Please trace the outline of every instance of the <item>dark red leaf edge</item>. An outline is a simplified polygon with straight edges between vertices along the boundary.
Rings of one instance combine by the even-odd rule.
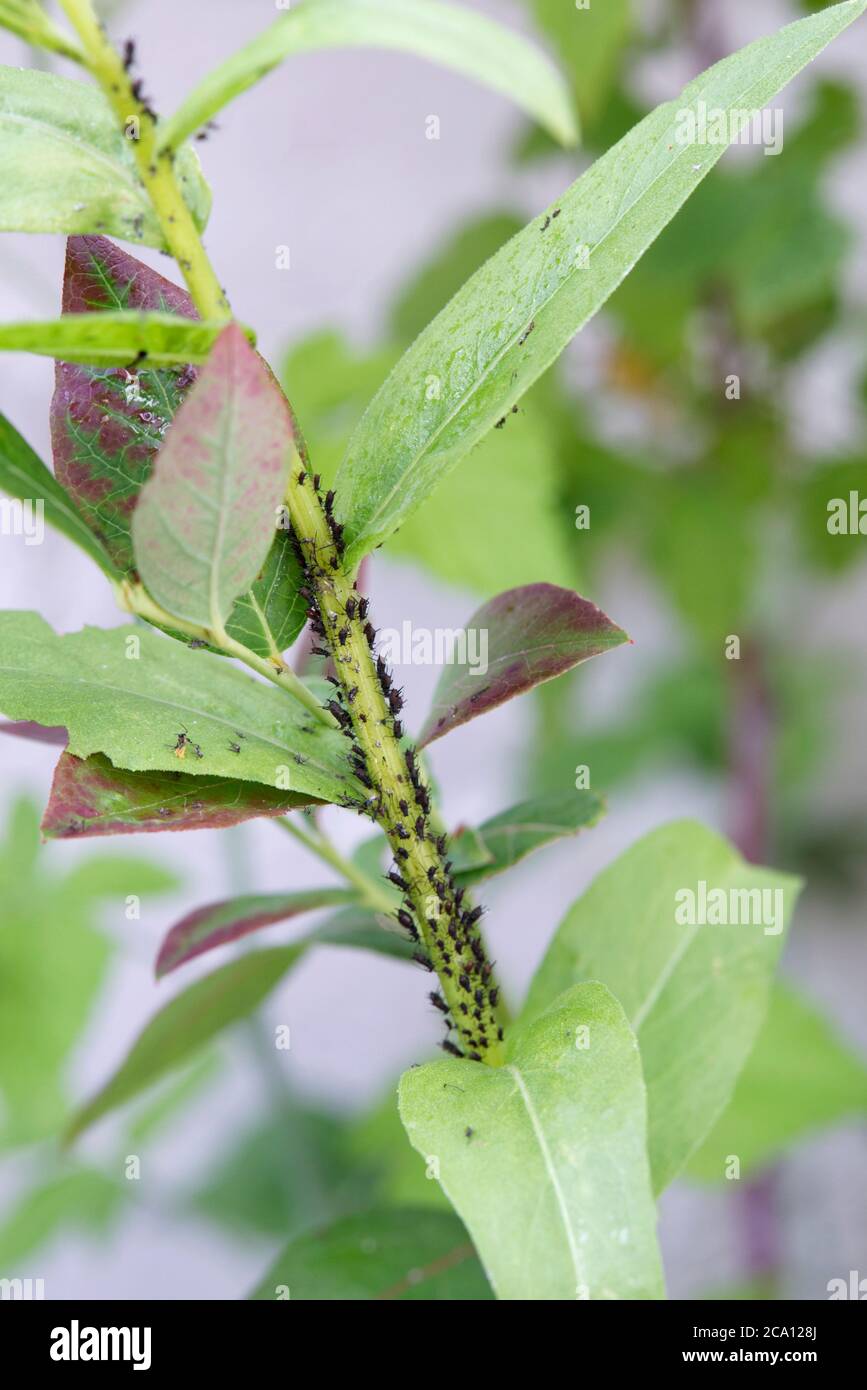
[[[351,890],[336,888],[320,888],[290,893],[247,895],[207,904],[188,913],[170,929],[161,946],[155,965],[155,976],[160,978],[196,957],[268,926],[323,907],[344,905],[354,901],[357,895]]]
[[[56,765],[49,799],[41,825],[45,838],[62,839],[141,833],[227,828],[256,817],[277,817],[304,805],[323,804],[312,798],[256,783],[176,772],[135,772],[115,767],[104,755],[94,754],[84,760],[64,751]]]
[[[468,666],[446,666],[435,691],[432,709],[417,742],[422,748],[453,729],[523,693],[562,674],[586,660],[631,640],[601,609],[575,592],[545,582],[509,589],[481,607],[466,624],[466,629],[487,633],[487,672],[472,675]]]

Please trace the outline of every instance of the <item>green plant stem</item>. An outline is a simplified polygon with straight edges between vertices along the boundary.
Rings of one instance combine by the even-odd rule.
[[[422,796],[413,783],[405,747],[394,732],[394,719],[382,688],[365,623],[358,612],[358,595],[349,577],[334,565],[336,547],[322,503],[305,473],[293,472],[287,494],[287,505],[340,685],[354,742],[361,752],[372,791],[368,808],[384,831],[395,856],[397,874],[406,883],[403,914],[412,917],[427,959],[438,974],[442,994],[459,1035],[461,1050],[469,1056],[498,1066],[503,1061],[502,1020],[498,988],[486,960],[477,925],[463,922],[467,907],[455,902],[455,891],[437,830],[432,828],[432,807],[426,811]]]
[[[287,494],[288,509],[343,694],[349,727],[373,790],[366,808],[383,828],[395,855],[398,877],[407,885],[400,917],[418,933],[421,959],[437,973],[444,1001],[456,1029],[461,1053],[493,1065],[503,1064],[503,1013],[491,965],[487,962],[481,936],[451,878],[433,808],[422,803],[429,800],[418,773],[413,779],[384,694],[364,624],[347,606],[359,598],[335,556],[336,548],[319,494],[293,469]],[[156,120],[135,95],[122,62],[94,13],[92,0],[60,0],[82,43],[90,72],[99,83],[125,131],[135,124],[134,150],[138,169],[158,219],[167,245],[179,265],[201,317],[226,322],[232,315],[175,177],[173,149],[160,149]],[[303,702],[320,720],[335,722],[287,666],[260,658],[222,633],[201,631],[194,634],[240,660]],[[192,627],[160,609],[138,585],[121,588],[126,607],[151,621],[191,634]]]
[[[154,625],[175,630],[222,651],[225,655],[235,657],[297,700],[320,722],[329,727],[336,727],[336,721],[281,657],[264,658],[229,636],[222,627],[218,631],[200,626],[174,616],[154,601],[141,584],[135,584],[125,580],[114,587],[120,607]]]
[[[92,0],[61,0],[62,7],[81,40],[88,69],[103,91],[124,131],[130,137],[138,171],[159,220],[166,244],[178,264],[200,316],[208,321],[228,322],[232,315],[227,298],[210,263],[194,220],[184,198],[175,173],[173,150],[159,148],[156,119],[133,92],[131,81],[120,56],[109,40],[94,10]]]
[[[329,839],[320,831],[306,831],[287,817],[280,817],[275,822],[323,862],[335,869],[344,879],[359,890],[366,905],[374,911],[391,914],[393,910],[393,900],[380,886],[355,864],[343,857]]]

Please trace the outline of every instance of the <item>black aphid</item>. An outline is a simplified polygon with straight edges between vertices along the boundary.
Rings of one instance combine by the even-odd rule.
[[[459,983],[465,991],[469,992],[471,988],[469,977],[463,972],[459,976]]]
[[[330,489],[326,494],[324,502],[324,508],[327,516],[331,516],[335,497],[334,491]]]
[[[464,923],[468,926],[472,926],[479,920],[482,915],[484,910],[482,906],[478,906],[471,911],[465,914],[463,918]]]
[[[434,991],[431,991],[428,996],[432,1004],[443,1014],[447,1014],[449,1010],[447,1004],[440,994]]]
[[[397,913],[397,918],[400,924],[408,931],[415,931],[415,926],[412,917],[403,909],[399,909]]]
[[[372,647],[376,639],[376,632],[371,623],[367,622],[364,627],[364,633],[367,640]]]
[[[410,886],[396,870],[390,870],[387,877],[394,885],[404,892],[409,892]]]
[[[359,618],[363,621],[367,619],[369,608],[369,599],[366,597],[364,597],[359,600],[358,610]]]
[[[489,992],[489,1001],[492,1008],[496,1008],[497,1006],[499,995],[499,988],[492,988]]]
[[[354,598],[350,597],[346,599],[345,608],[346,617],[352,620],[355,616],[357,606]]]
[[[328,702],[327,707],[330,712],[339,724],[344,728],[348,727],[351,723],[350,716],[336,700],[333,699]]]
[[[420,951],[415,951],[412,955],[413,960],[429,972],[433,972],[434,967],[427,955]]]
[[[462,1058],[463,1055],[458,1047],[457,1047],[446,1038],[440,1045],[443,1050],[452,1055],[458,1058]]]

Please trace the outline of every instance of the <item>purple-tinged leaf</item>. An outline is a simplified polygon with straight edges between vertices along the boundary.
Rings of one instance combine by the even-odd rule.
[[[436,689],[432,710],[419,738],[420,748],[469,720],[542,683],[560,675],[584,661],[631,640],[598,607],[571,591],[544,582],[505,591],[478,610],[467,624],[467,652],[474,660],[446,666]]]
[[[137,569],[150,593],[172,615],[217,631],[230,615],[235,600],[253,586],[272,545],[292,459],[298,456],[295,425],[289,406],[269,370],[236,324],[230,324],[221,334],[160,449],[153,472],[138,501],[132,526]]]
[[[65,748],[68,741],[68,732],[64,726],[47,727],[31,721],[10,721],[0,723],[0,732],[10,735]]]
[[[96,753],[83,760],[64,751],[56,767],[49,800],[42,822],[42,833],[49,838],[75,838],[173,830],[222,829],[255,817],[276,817],[301,806],[320,803],[307,796],[253,782],[236,781],[220,776],[194,775],[181,772],[134,772],[114,766],[105,756]]]
[[[321,888],[298,892],[248,895],[208,904],[188,914],[172,927],[164,940],[157,957],[155,971],[157,978],[164,976],[195,957],[263,928],[319,908],[345,904],[354,900],[355,894],[350,890],[335,888]]]
[[[133,512],[168,428],[199,372],[191,365],[156,369],[148,366],[100,369],[61,362],[56,364],[56,386],[51,409],[51,425],[56,478],[73,500],[87,526],[123,574],[134,570],[131,530]],[[64,314],[123,309],[159,310],[195,320],[197,311],[187,293],[102,236],[81,236],[68,239],[62,307]],[[279,531],[250,593],[239,599],[226,626],[229,635],[264,657],[283,652],[293,643],[305,622],[305,605],[299,596],[300,570],[287,533]]]
[[[58,362],[50,417],[56,479],[71,496],[84,520],[121,571],[130,572],[134,566],[130,529],[132,513],[140,490],[149,476],[164,435],[197,371],[191,366],[152,369],[147,366],[103,369]],[[158,310],[193,319],[198,317],[187,293],[102,236],[76,236],[68,239],[62,302],[64,314],[106,310]]]

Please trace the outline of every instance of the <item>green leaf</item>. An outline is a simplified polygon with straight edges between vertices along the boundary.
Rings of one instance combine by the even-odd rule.
[[[296,1102],[290,1097],[287,1105],[235,1141],[227,1155],[220,1158],[192,1199],[192,1211],[232,1231],[270,1236],[284,1244],[288,1235],[332,1219],[350,1204],[354,1207],[368,1204],[370,1179],[348,1152],[345,1126],[336,1117]]]
[[[50,854],[39,846],[38,817],[32,805],[21,800],[13,806],[8,826],[0,844],[0,899],[3,905],[0,926],[0,1146],[27,1144],[46,1137],[58,1128],[66,1110],[65,1079],[70,1051],[79,1039],[105,980],[111,946],[94,927],[94,915],[107,894],[121,907],[127,895],[161,892],[171,885],[171,878],[143,861],[125,858],[116,863],[102,858],[84,860],[69,875],[59,875]]]
[[[699,102],[726,112],[761,107],[867,7],[867,0],[849,0],[746,47],[695,79],[678,98],[656,109],[585,173],[563,196],[481,268],[410,348],[371,404],[354,435],[337,480],[340,520],[346,524],[348,566],[389,537],[468,451],[501,419],[601,306],[719,159],[724,146],[678,143],[685,111],[695,111]]]
[[[420,748],[476,717],[606,651],[630,640],[598,607],[569,590],[539,582],[504,592],[480,608],[467,623],[464,660],[446,664],[435,691],[431,711],[418,738]]]
[[[249,592],[239,597],[226,624],[228,635],[262,657],[278,657],[292,645],[307,623],[307,602],[300,593],[305,578],[288,531],[278,530],[275,535],[263,566]]]
[[[839,573],[863,560],[864,534],[862,526],[867,530],[867,521],[860,509],[867,494],[867,448],[858,456],[817,460],[814,469],[800,483],[797,501],[797,518],[801,541],[811,562],[831,572]]]
[[[352,901],[355,895],[351,890],[335,888],[318,888],[288,893],[248,895],[208,904],[187,914],[171,928],[160,948],[155,967],[155,975],[160,978],[199,955],[273,924],[319,908]]]
[[[454,865],[454,873],[459,886],[469,886],[508,869],[534,851],[551,842],[595,825],[604,813],[605,803],[599,795],[584,789],[537,798],[510,808],[485,822],[475,831],[458,832],[450,842],[449,853]],[[468,839],[470,843],[465,856],[465,843]],[[484,852],[485,858],[480,862],[480,851]]]
[[[253,350],[236,324],[224,328],[207,362],[184,401],[156,458],[155,468],[138,499],[131,528],[137,568],[152,597],[173,616],[219,632],[238,598],[252,587],[271,547],[293,457],[297,457],[294,422],[286,401],[262,359]]]
[[[559,436],[551,412],[549,395],[542,382],[528,395],[519,414],[510,417],[505,428],[492,434],[475,449],[471,468],[457,470],[392,539],[389,555],[420,564],[447,583],[485,595],[539,579],[569,587],[576,581],[574,523],[563,507]],[[320,473],[330,487],[350,437],[372,395],[394,365],[396,352],[383,348],[363,357],[335,333],[319,333],[296,345],[286,357],[282,375]],[[422,327],[466,277],[447,273],[451,250],[467,263],[467,274],[479,264],[472,228],[465,245],[459,238],[447,247],[444,259],[422,272],[416,293],[401,306],[399,331],[413,337],[411,326],[420,320]],[[502,536],[521,533],[521,546],[502,546]],[[490,232],[480,227],[481,243],[498,236],[499,218]],[[532,458],[532,487],[528,486],[528,458]]]
[[[6,1273],[20,1266],[25,1258],[62,1234],[67,1235],[74,1231],[103,1233],[109,1229],[122,1204],[124,1195],[120,1184],[110,1180],[95,1170],[81,1169],[50,1180],[28,1192],[0,1226],[0,1267]]]
[[[562,497],[562,471],[558,453],[559,439],[538,385],[524,400],[519,415],[509,414],[505,427],[490,434],[476,446],[466,468],[457,470],[404,522],[389,544],[388,557],[409,560],[451,585],[485,595],[540,581],[571,588],[577,580],[576,530]],[[520,536],[520,545],[503,544],[505,537]]]
[[[44,72],[0,67],[0,231],[73,234],[100,232],[161,249],[166,249],[160,226],[138,174],[133,152],[100,90]],[[189,145],[179,150],[175,167],[185,199],[200,230],[205,227],[210,209],[210,192],[201,172],[198,157]]]
[[[77,545],[94,560],[110,579],[119,578],[118,572],[106,551],[94,536],[68,494],[7,418],[0,412],[0,487],[17,499],[43,502],[45,520]]]
[[[74,1114],[65,1130],[65,1142],[70,1143],[92,1124],[192,1058],[199,1049],[232,1024],[247,1016],[259,1006],[303,953],[304,946],[293,945],[249,954],[224,966],[178,995],[151,1020],[135,1041],[121,1066],[95,1096]]]
[[[580,8],[566,0],[530,0],[530,8],[538,26],[549,38],[571,80],[575,99],[584,121],[593,121],[598,117],[609,93],[617,68],[617,61],[632,28],[631,0],[610,0]]]
[[[67,314],[56,320],[0,324],[0,351],[26,352],[94,366],[134,368],[139,365],[137,359],[145,355],[152,367],[205,362],[223,327],[220,323],[184,320],[170,313],[154,312],[117,311],[99,313]]]
[[[532,982],[523,1017],[532,1017],[569,986],[583,980],[601,980],[617,995],[638,1037],[648,1093],[648,1144],[655,1191],[660,1192],[679,1171],[721,1113],[754,1042],[766,1010],[770,987],[787,925],[800,886],[797,879],[747,863],[724,839],[695,822],[681,821],[664,826],[648,834],[599,875],[562,922]],[[722,893],[728,915],[761,917],[757,924],[703,925],[701,903],[702,886]],[[687,893],[694,894],[695,922],[677,920],[690,914]]]
[[[291,54],[335,47],[374,47],[404,51],[442,64],[488,86],[513,100],[566,146],[577,141],[577,128],[566,84],[554,64],[527,40],[472,10],[429,0],[303,0],[263,33],[213,71],[194,90],[166,125],[160,140],[163,147],[176,147],[242,92],[252,86]]]
[[[460,1222],[451,1214],[410,1208],[387,1208],[345,1218],[331,1228],[296,1237],[281,1253],[251,1297],[258,1300],[325,1301],[481,1301],[492,1297],[479,1262]]]
[[[399,1089],[400,1112],[410,1140],[430,1167],[436,1161],[441,1185],[467,1227],[498,1298],[507,1300],[648,1299],[663,1297],[662,1273],[656,1244],[655,1217],[646,1152],[646,1102],[637,1044],[619,1004],[601,984],[587,984],[567,991],[533,1022],[510,1031],[506,1064],[498,1069],[473,1062],[445,1060],[404,1072]]]
[[[76,61],[84,63],[85,59],[82,50],[73,37],[64,33],[48,16],[39,0],[0,0],[0,26],[15,34],[30,46],[49,50]]]
[[[345,740],[339,732],[316,722],[299,703],[206,651],[193,651],[146,628],[127,626],[109,630],[89,629],[59,637],[36,613],[0,613],[0,708],[11,718],[31,719],[48,726],[65,725],[69,732],[68,751],[81,759],[102,752],[117,766],[134,771],[159,771],[253,782],[314,799],[339,802],[366,795],[349,770]]]
[[[46,838],[66,839],[134,833],[226,828],[258,816],[275,817],[311,802],[310,796],[271,787],[224,777],[199,776],[177,772],[135,772],[115,767],[100,753],[82,760],[64,751],[56,765],[49,800],[40,826]],[[243,747],[237,736],[233,740],[236,747]]]
[[[351,1125],[348,1136],[349,1147],[354,1166],[371,1173],[375,1202],[392,1207],[422,1207],[451,1212],[450,1204],[442,1189],[419,1161],[400,1118],[391,1086],[384,1095]]]
[[[777,984],[772,992],[768,1014],[755,1045],[738,1080],[731,1101],[698,1151],[692,1157],[685,1171],[689,1177],[710,1182],[725,1180],[728,1159],[734,1155],[739,1159],[741,1179],[774,1160],[796,1142],[821,1129],[867,1114],[867,1066],[812,1005],[786,985]]]
[[[512,237],[521,231],[522,222],[514,213],[503,211],[485,214],[459,229],[442,245],[438,245],[430,258],[399,293],[390,310],[390,324],[395,337],[408,345],[421,333],[470,277]]]

